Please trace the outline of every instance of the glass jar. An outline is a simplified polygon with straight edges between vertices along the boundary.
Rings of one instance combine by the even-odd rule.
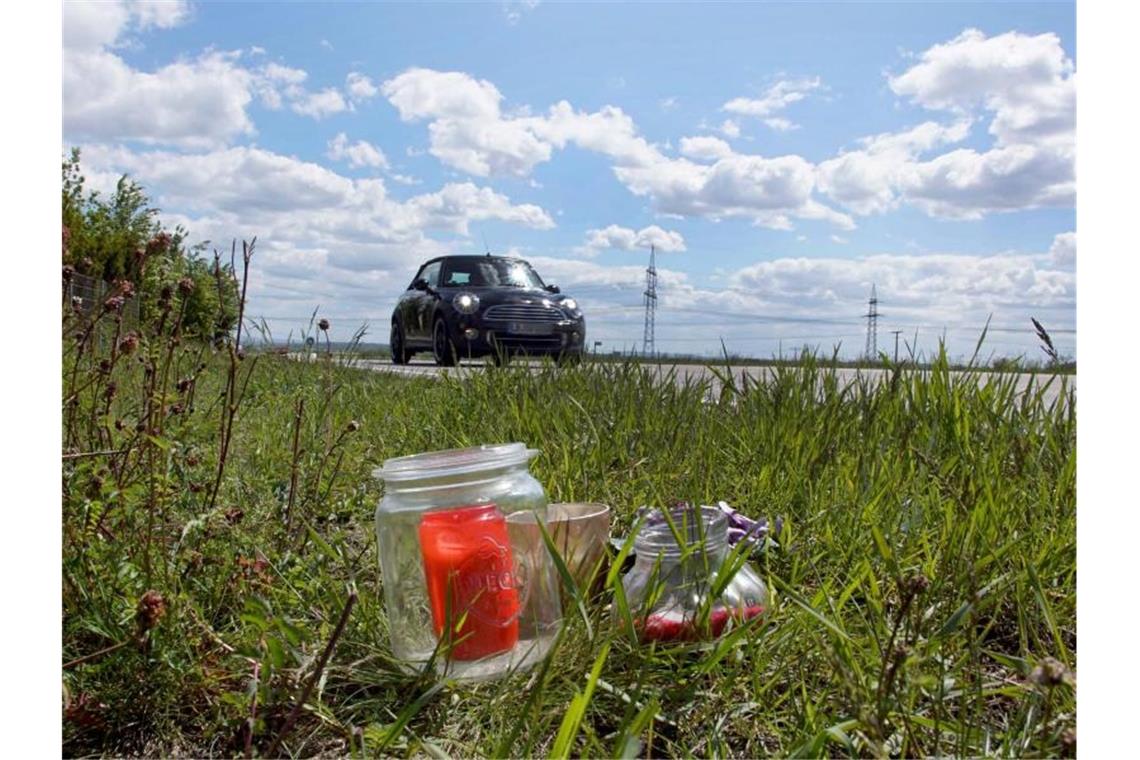
[[[373,474],[385,483],[385,494],[376,511],[377,541],[392,651],[410,673],[433,661],[439,672],[458,679],[487,678],[535,664],[548,652],[561,620],[559,579],[537,524],[546,522],[547,497],[540,483],[528,471],[528,462],[539,453],[518,442],[426,453],[390,459]]]
[[[727,628],[763,614],[768,604],[768,592],[764,583],[739,552],[731,551],[728,543],[727,516],[718,509],[710,507],[693,508],[684,505],[668,509],[668,521],[662,512],[652,513],[634,538],[635,563],[622,580],[624,594],[636,630],[642,641],[691,641],[719,637]]]

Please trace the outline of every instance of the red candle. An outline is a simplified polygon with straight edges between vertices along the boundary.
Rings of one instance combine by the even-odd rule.
[[[473,660],[510,650],[518,641],[519,598],[515,582],[513,558],[505,519],[494,504],[429,511],[421,519],[419,531],[428,595],[431,606],[435,633],[442,639],[450,632],[452,646],[450,656],[454,660]]]
[[[699,637],[693,619],[685,617],[681,612],[660,612],[649,615],[644,622],[636,619],[635,627],[639,629],[642,640],[649,641],[675,642],[680,641],[696,641]],[[718,608],[710,611],[709,628],[713,637],[719,637],[723,632],[729,620],[745,621],[764,613],[764,606],[754,605],[742,609],[728,608]]]

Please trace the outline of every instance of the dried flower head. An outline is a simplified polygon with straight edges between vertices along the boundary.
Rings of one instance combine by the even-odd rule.
[[[169,304],[173,296],[173,289],[170,284],[166,284],[161,287],[159,297],[160,303],[165,304],[163,305]]]
[[[160,593],[154,590],[149,590],[140,598],[136,612],[136,618],[141,632],[149,631],[154,628],[165,614],[166,610],[166,602]]]
[[[180,394],[184,394],[189,391],[193,384],[193,380],[190,378],[181,378],[176,384],[176,389]]]
[[[161,232],[150,240],[147,244],[145,253],[149,256],[165,252],[169,246],[172,240],[171,236],[165,232]]]
[[[326,318],[321,318],[318,322],[318,328],[322,331],[327,332],[330,328],[330,321]]]
[[[1058,660],[1052,657],[1045,657],[1031,672],[1029,678],[1031,682],[1040,686],[1051,688],[1065,682],[1071,682],[1072,674],[1066,666]]]
[[[73,266],[69,265],[64,265],[62,268],[62,274],[63,282],[67,283],[71,282],[75,274],[75,270]]]
[[[183,413],[183,405],[180,403],[175,403],[170,406],[168,411],[170,415],[179,415]]]
[[[195,289],[195,281],[190,276],[181,278],[178,282],[178,289],[181,295],[187,296],[193,293]]]
[[[103,307],[105,311],[117,313],[120,312],[124,304],[124,299],[120,296],[112,296],[105,300]]]
[[[117,392],[117,386],[115,382],[109,381],[104,391],[104,396],[105,400],[110,401],[113,399]]]
[[[101,359],[98,365],[98,372],[105,375],[110,374],[112,369],[112,365],[109,359]]]
[[[907,592],[912,595],[920,595],[929,589],[930,585],[930,580],[924,575],[920,573],[909,576],[904,582],[904,587]]]
[[[357,420],[350,420],[346,427],[347,432],[353,433],[359,430],[361,426]]]
[[[83,308],[83,299],[78,296],[72,296],[71,303],[72,307],[75,312],[81,312]]]
[[[114,281],[113,286],[118,293],[125,299],[130,298],[135,295],[136,291],[134,283],[129,280],[119,279]]]
[[[237,507],[231,507],[224,512],[224,517],[228,524],[235,525],[241,521],[244,516],[244,511]]]
[[[139,337],[137,333],[132,331],[120,339],[118,346],[118,351],[124,355],[128,356],[134,353],[137,349],[139,345]]]

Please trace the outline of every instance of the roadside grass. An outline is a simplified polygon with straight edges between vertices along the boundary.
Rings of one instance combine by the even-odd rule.
[[[467,378],[417,379],[186,342],[178,336],[176,295],[167,321],[126,345],[110,311],[101,316],[110,339],[67,340],[64,346],[63,573],[64,755],[168,755],[694,756],[1054,755],[1072,753],[1076,720],[1075,395],[1064,376],[1040,374],[1022,394],[1012,373],[954,374],[943,356],[925,373],[897,369],[886,381],[844,384],[823,361],[804,355],[798,368],[777,367],[766,385],[720,371],[718,382],[676,382],[629,361],[564,369],[490,368]],[[613,505],[615,535],[625,535],[637,508],[681,498],[708,504],[724,499],[749,515],[784,518],[778,546],[755,561],[774,595],[769,617],[714,643],[640,646],[610,620],[610,591],[584,604],[590,626],[571,608],[551,658],[527,673],[480,684],[441,683],[401,673],[390,652],[371,518],[382,491],[370,472],[389,456],[501,441],[522,441],[543,451],[531,466],[552,501],[591,500]],[[86,330],[82,317],[68,315],[64,338]],[[1041,392],[1050,383],[1061,387],[1057,402]]]

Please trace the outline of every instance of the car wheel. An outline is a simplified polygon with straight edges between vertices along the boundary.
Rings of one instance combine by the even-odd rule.
[[[435,321],[433,332],[433,354],[437,365],[447,367],[455,366],[457,362],[457,353],[455,345],[448,335],[445,322],[441,317]]]
[[[392,324],[390,336],[390,348],[392,356],[392,363],[398,365],[403,365],[408,363],[410,356],[407,348],[403,330],[399,323],[394,321]]]

